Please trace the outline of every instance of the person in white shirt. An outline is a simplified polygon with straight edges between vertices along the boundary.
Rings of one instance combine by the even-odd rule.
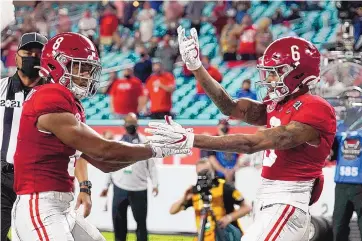
[[[116,241],[126,241],[127,233],[127,212],[128,206],[131,206],[132,212],[137,225],[136,235],[137,237],[137,241],[147,241],[148,232],[146,224],[147,212],[147,176],[152,180],[153,192],[155,196],[158,194],[158,183],[157,172],[154,159],[149,159],[147,160],[141,161],[118,171],[109,174],[105,189],[101,192],[101,197],[107,196],[108,190],[111,183],[113,183],[114,191],[112,209],[112,214],[115,238]],[[124,119],[124,126],[127,133],[119,140],[131,143],[144,143],[147,141],[144,136],[137,132],[138,123],[137,116],[133,113],[129,113]]]

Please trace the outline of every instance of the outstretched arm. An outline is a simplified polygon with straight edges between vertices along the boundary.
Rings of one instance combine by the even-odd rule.
[[[281,150],[293,148],[304,143],[308,142],[309,144],[318,145],[320,141],[319,138],[319,132],[314,128],[308,125],[296,121],[292,121],[288,125],[276,127],[264,130],[260,130],[253,134],[241,134],[222,136],[217,136],[195,135],[194,146],[201,149],[207,149],[221,151],[244,153],[248,153],[249,154],[263,150],[272,149]]]
[[[219,109],[224,115],[231,116],[252,125],[266,125],[266,105],[260,102],[255,101],[250,99],[242,98],[237,100],[233,100],[232,98],[221,85],[221,84],[211,77],[205,68],[203,66],[193,71],[192,71],[196,78],[199,82],[207,94],[212,100]]]
[[[229,116],[239,119],[253,125],[266,125],[266,106],[262,103],[246,99],[233,100],[223,87],[213,78],[209,74],[206,69],[202,65],[199,54],[200,52],[199,43],[196,29],[192,28],[190,32],[191,37],[186,37],[185,30],[180,25],[177,30],[178,32],[178,38],[180,53],[183,61],[191,72],[192,71],[195,77],[199,82],[207,94],[212,100],[223,114]]]
[[[84,153],[82,156],[84,158],[90,163],[103,171],[115,171],[134,163],[139,160],[145,160],[154,156],[159,157],[163,156],[165,149],[161,148],[161,149],[142,144],[130,144],[125,142],[121,142],[106,140],[95,131],[85,124],[77,120],[72,113],[65,112],[63,113],[52,113],[41,115],[38,119],[37,126],[40,130],[53,133],[62,143]],[[174,151],[166,150],[171,152],[167,155],[176,154]]]

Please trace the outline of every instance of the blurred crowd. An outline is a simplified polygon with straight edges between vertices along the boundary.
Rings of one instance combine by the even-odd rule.
[[[1,43],[1,62],[10,76],[16,69],[15,56],[19,38],[23,33],[35,31],[51,37],[55,34],[74,30],[74,23],[76,22],[78,32],[90,38],[96,45],[101,54],[109,52],[123,52],[131,50],[138,56],[135,65],[122,71],[117,70],[109,74],[108,88],[104,88],[103,92],[109,94],[111,98],[110,105],[113,113],[117,116],[123,116],[129,112],[133,112],[155,118],[161,117],[165,114],[172,114],[172,93],[176,87],[173,73],[174,65],[181,63],[178,51],[177,34],[177,28],[183,19],[189,20],[191,24],[199,33],[202,22],[209,22],[214,26],[216,35],[220,45],[220,54],[225,62],[255,61],[275,38],[270,29],[271,25],[280,24],[289,30],[284,35],[293,36],[298,36],[291,28],[291,23],[301,18],[301,11],[320,10],[320,5],[318,1],[289,1],[284,3],[290,11],[288,15],[284,14],[281,9],[277,9],[271,18],[262,18],[255,24],[248,11],[251,7],[251,1],[217,1],[209,17],[204,16],[203,11],[207,3],[200,1],[110,1],[95,2],[96,10],[86,9],[83,13],[74,14],[72,7],[62,7],[63,2],[59,2],[59,8],[52,8],[53,2],[37,1],[28,3],[28,10],[18,10],[16,14],[18,20],[16,25],[8,27],[2,36]],[[202,62],[208,71],[218,82],[222,82],[223,77],[217,66],[211,65],[208,56],[202,56]],[[250,89],[251,80],[245,80],[240,90],[236,91],[237,98],[246,96],[256,99],[256,95]],[[155,22],[156,16],[161,14],[168,30],[161,36],[154,36]],[[357,11],[354,23],[357,28],[356,33],[361,34],[362,8]],[[197,84],[195,92],[195,98],[206,98],[201,86]],[[191,81],[195,81],[190,73],[184,66],[182,74]],[[260,2],[265,5],[272,4],[268,1]]]

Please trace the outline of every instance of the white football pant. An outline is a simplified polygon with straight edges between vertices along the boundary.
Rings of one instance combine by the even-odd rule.
[[[303,211],[290,205],[284,204],[273,204],[265,207],[261,210],[259,209],[256,214],[254,222],[245,232],[245,235],[241,239],[241,241],[308,241],[309,239],[310,214]]]
[[[69,193],[51,192],[36,193],[27,195],[19,195],[14,204],[12,211],[12,241],[105,241],[105,239],[98,230],[97,228],[84,219],[83,215],[72,208],[70,208],[70,203],[73,199],[73,194]]]

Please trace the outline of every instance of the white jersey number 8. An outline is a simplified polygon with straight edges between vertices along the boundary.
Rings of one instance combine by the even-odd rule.
[[[263,166],[271,167],[275,162],[277,158],[277,156],[274,150],[270,149],[272,150],[268,150],[264,151],[263,164]],[[281,125],[281,121],[280,119],[273,116],[270,120],[270,125],[273,129],[273,127],[277,127]]]

